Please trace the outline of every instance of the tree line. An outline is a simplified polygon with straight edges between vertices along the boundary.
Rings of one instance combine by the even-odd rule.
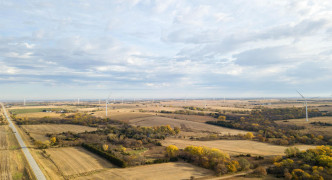
[[[328,179],[332,179],[332,153],[331,146],[318,146],[318,147],[304,151],[301,151],[295,147],[289,148],[285,150],[285,157],[275,157],[274,163],[272,167],[268,168],[268,173],[273,174],[278,177],[281,177],[287,179],[315,179],[319,180]]]

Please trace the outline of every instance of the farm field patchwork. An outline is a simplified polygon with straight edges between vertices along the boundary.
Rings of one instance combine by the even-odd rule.
[[[332,126],[323,126],[310,124],[310,123],[315,122],[319,122],[332,124],[332,117],[318,117],[310,118],[309,116],[309,123],[308,121],[307,123],[305,118],[299,119],[290,119],[286,121],[278,120],[280,121],[275,121],[276,123],[285,125],[289,124],[306,127],[306,129],[302,130],[300,130],[300,132],[305,133],[316,133],[322,135],[327,135],[331,136],[332,128]]]
[[[129,121],[130,124],[138,126],[154,126],[169,125],[173,127],[181,127],[182,130],[187,131],[209,132],[212,132],[222,134],[229,134],[227,133],[233,134],[237,134],[241,133],[244,134],[248,132],[246,131],[238,130],[221,127],[207,124],[185,120],[175,119],[163,117],[156,116],[152,116],[150,117],[140,118],[134,119]]]
[[[248,154],[268,156],[273,155],[284,155],[284,150],[289,147],[285,146],[281,146],[264,143],[254,141],[244,140],[224,140],[202,141],[196,141],[177,139],[167,139],[161,142],[164,146],[173,145],[177,146],[177,147],[182,149],[190,145],[197,146],[203,146],[220,149],[231,154]],[[317,146],[309,145],[295,145],[295,147],[300,148],[298,149],[303,150],[316,147]]]

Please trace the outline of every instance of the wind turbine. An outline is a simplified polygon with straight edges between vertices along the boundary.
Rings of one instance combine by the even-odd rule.
[[[306,120],[308,123],[308,114],[307,105],[307,101],[305,97],[298,91],[297,91],[300,95],[305,101],[306,111]]]
[[[108,109],[107,111],[109,101],[109,97],[108,97],[105,102],[106,106],[105,108],[106,110],[106,119],[108,115]]]

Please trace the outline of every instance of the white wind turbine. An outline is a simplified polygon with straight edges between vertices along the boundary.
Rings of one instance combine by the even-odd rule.
[[[109,99],[109,95],[105,102],[105,104],[106,108],[105,106],[106,112],[106,119],[108,115],[108,109]]]
[[[307,99],[298,91],[297,91],[300,95],[305,101],[306,111],[306,120],[308,123],[308,116],[307,103]]]

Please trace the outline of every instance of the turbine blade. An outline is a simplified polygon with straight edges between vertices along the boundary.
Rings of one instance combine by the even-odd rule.
[[[296,90],[300,96],[301,96],[304,100],[305,98],[300,92]]]

